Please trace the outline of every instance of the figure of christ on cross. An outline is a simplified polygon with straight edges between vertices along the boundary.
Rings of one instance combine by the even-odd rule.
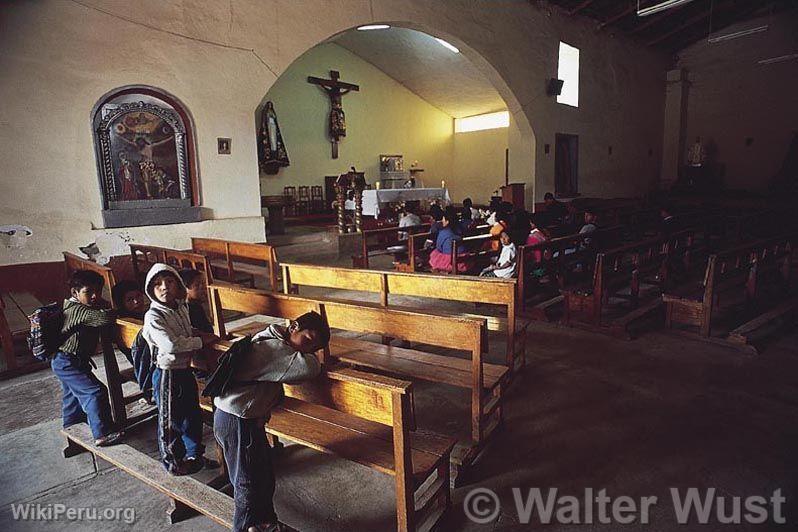
[[[329,132],[332,144],[332,159],[338,159],[338,143],[341,137],[346,136],[346,128],[345,115],[342,105],[342,96],[351,91],[359,91],[359,86],[354,84],[339,81],[340,75],[338,71],[331,70],[330,75],[331,79],[324,79],[311,76],[307,78],[308,82],[320,86],[327,94],[330,99],[331,105],[331,109],[329,117]]]

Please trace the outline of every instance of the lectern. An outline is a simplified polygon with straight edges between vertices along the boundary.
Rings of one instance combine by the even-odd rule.
[[[524,191],[525,183],[512,183],[501,187],[501,191],[502,201],[511,203],[516,210],[524,210],[525,201],[524,196]]]

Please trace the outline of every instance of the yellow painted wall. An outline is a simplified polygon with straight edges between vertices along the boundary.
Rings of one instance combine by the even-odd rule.
[[[494,129],[454,134],[453,177],[449,186],[453,201],[460,202],[465,197],[471,197],[475,204],[487,204],[493,191],[497,189],[504,184],[505,163],[505,150],[508,146],[508,134],[509,128]]]
[[[274,103],[281,132],[289,154],[290,166],[280,169],[277,175],[260,174],[262,195],[283,194],[283,186],[324,185],[324,175],[339,175],[354,166],[360,171],[365,171],[367,181],[372,184],[379,179],[379,154],[403,154],[406,168],[416,159],[425,168],[423,177],[428,186],[452,175],[452,144],[453,122],[452,117],[426,102],[377,68],[336,44],[323,44],[312,49],[295,61],[272,86],[264,99]],[[347,135],[339,145],[339,159],[332,159],[327,127],[330,105],[328,96],[317,86],[306,82],[309,75],[329,79],[329,70],[339,70],[342,81],[358,84],[361,90],[342,96],[347,125]]]

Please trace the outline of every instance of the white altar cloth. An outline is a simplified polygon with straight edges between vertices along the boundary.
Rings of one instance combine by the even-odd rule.
[[[363,215],[378,217],[380,209],[380,204],[395,203],[406,201],[437,200],[446,205],[451,201],[448,189],[442,188],[412,188],[408,189],[369,189],[363,191]],[[353,200],[346,200],[345,209],[350,210],[354,210],[355,206]]]

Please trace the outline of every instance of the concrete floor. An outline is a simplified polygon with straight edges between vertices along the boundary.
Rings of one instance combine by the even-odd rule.
[[[768,496],[781,488],[787,525],[721,525],[713,514],[709,525],[698,525],[695,518],[679,530],[795,530],[798,519],[798,380],[798,332],[794,327],[769,344],[758,357],[747,357],[727,349],[670,335],[654,328],[632,342],[534,322],[529,327],[527,368],[506,395],[505,424],[453,497],[453,506],[442,525],[443,530],[522,530],[534,526],[520,524],[512,489],[557,488],[560,495],[583,496],[585,488],[606,489],[609,496],[658,496],[658,503],[651,509],[649,526],[629,525],[634,530],[670,531],[678,528],[669,488],[715,488],[719,496]],[[0,530],[222,530],[201,515],[171,527],[166,520],[167,498],[127,475],[84,454],[67,460],[60,457],[59,383],[49,369],[0,383]],[[394,528],[393,479],[360,466],[298,446],[290,446],[275,460],[278,473],[276,504],[281,519],[301,531],[389,530]],[[463,390],[421,383],[416,388],[416,411],[420,427],[460,436],[468,433],[468,396]],[[134,523],[14,521],[10,504],[27,502],[103,508],[132,507],[136,511]],[[471,523],[463,509],[463,501],[474,488],[488,488],[496,493],[502,507],[495,520],[485,524]],[[618,530],[622,524],[550,524],[545,530],[562,531]],[[489,360],[500,361],[504,352],[501,337],[491,337]]]

